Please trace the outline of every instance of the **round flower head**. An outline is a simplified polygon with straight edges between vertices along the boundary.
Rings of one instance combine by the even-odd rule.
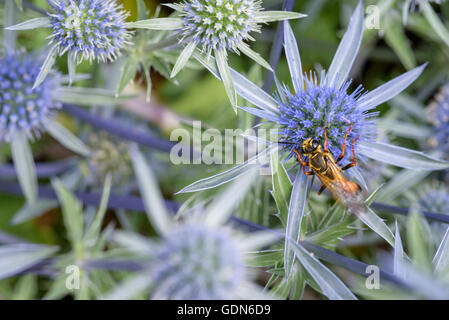
[[[51,18],[52,38],[51,43],[56,43],[59,48],[59,54],[61,55],[68,51],[80,60],[85,59],[91,60],[95,59],[103,61],[116,59],[120,55],[120,51],[128,42],[130,38],[130,34],[125,25],[125,20],[128,14],[121,10],[122,6],[118,6],[115,0],[47,0],[56,12],[48,14]]]
[[[93,173],[92,181],[96,182],[100,181],[101,185],[105,180],[106,176],[110,173],[112,176],[112,185],[117,186],[124,186],[132,178],[132,166],[128,151],[128,144],[102,131],[99,133],[90,133],[87,140],[87,144],[90,150],[92,150],[89,159],[89,167]]]
[[[261,10],[260,1],[250,0],[193,0],[184,2],[183,7],[184,25],[182,34],[186,37],[192,37],[195,42],[209,52],[214,49],[228,49],[236,51],[243,41],[254,40],[248,33],[255,31],[259,32],[260,28],[257,24],[255,18],[255,14]]]
[[[442,154],[446,156],[446,158],[449,153],[449,84],[447,84],[441,88],[435,99],[431,104],[428,109],[428,119],[433,126],[434,132],[433,136],[430,141],[431,145],[437,149]]]
[[[308,138],[320,138],[324,144],[324,128],[328,138],[328,148],[336,158],[341,152],[343,143],[348,132],[347,142],[350,146],[354,142],[372,146],[377,133],[375,122],[378,112],[372,110],[378,105],[390,99],[402,91],[420,75],[426,65],[416,68],[384,84],[371,92],[364,92],[361,85],[351,92],[350,87],[352,81],[349,77],[352,64],[356,57],[363,35],[363,2],[360,1],[352,17],[348,28],[327,71],[323,71],[318,79],[316,75],[311,72],[307,74],[302,72],[301,59],[294,34],[288,22],[284,22],[284,47],[293,86],[292,92],[287,86],[281,86],[277,83],[277,93],[274,98],[244,78],[240,79],[239,90],[242,96],[257,107],[241,107],[241,109],[272,122],[278,127],[278,140],[283,148],[288,151],[288,157],[294,156],[293,149],[300,151],[302,143]],[[364,147],[358,154],[358,158],[364,159],[371,158],[370,148]],[[389,144],[384,144],[382,148],[386,147],[391,148]]]
[[[200,225],[186,225],[172,231],[161,245],[157,253],[157,259],[163,262],[157,266],[154,274],[155,278],[155,289],[159,298],[174,299],[228,299],[238,287],[245,274],[244,260],[234,239],[223,229],[211,228]]]
[[[0,58],[0,141],[10,141],[16,132],[25,132],[29,137],[38,132],[44,121],[48,119],[53,115],[54,111],[60,108],[61,104],[52,100],[52,93],[56,88],[58,83],[54,79],[48,78],[37,87],[33,89],[33,84],[40,71],[39,59],[33,54],[28,54],[17,51],[18,52],[7,53]]]
[[[283,92],[279,94],[277,99],[280,106],[280,140],[287,143],[284,147],[291,149],[295,148],[299,150],[303,141],[308,138],[313,137],[323,137],[325,127],[329,143],[328,148],[337,157],[343,143],[346,133],[352,125],[348,138],[349,143],[358,137],[362,141],[372,140],[375,136],[374,117],[378,113],[365,113],[358,108],[358,100],[362,95],[362,89],[360,85],[353,93],[348,93],[349,81],[339,88],[334,86],[328,86],[326,81],[319,85],[316,78],[311,75],[309,79],[305,77],[306,86],[305,90],[293,94],[285,87],[281,89]],[[279,96],[285,96],[284,103]]]

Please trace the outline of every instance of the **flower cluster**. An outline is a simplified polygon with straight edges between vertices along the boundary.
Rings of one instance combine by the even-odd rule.
[[[240,44],[248,39],[253,40],[249,33],[253,31],[259,31],[260,29],[255,20],[255,13],[261,11],[260,1],[248,0],[194,0],[186,1],[183,5],[184,26],[183,33],[185,37],[193,37],[193,39],[198,45],[202,45],[204,49],[210,51],[214,49],[228,49],[236,51]]]
[[[305,75],[306,89],[296,94],[292,94],[288,88],[284,87],[277,97],[277,100],[280,106],[280,140],[287,143],[286,148],[295,148],[299,149],[304,140],[311,137],[323,137],[325,127],[329,142],[328,148],[335,156],[339,155],[347,130],[353,125],[347,140],[352,141],[360,135],[360,140],[373,140],[375,133],[374,118],[378,113],[364,113],[358,108],[357,101],[362,96],[362,88],[360,85],[353,93],[348,94],[348,88],[351,82],[349,80],[339,88],[327,86],[326,82],[318,85],[316,77],[310,76],[309,80]],[[282,102],[281,95],[285,96],[286,100]]]
[[[28,54],[18,51],[5,54],[0,60],[0,141],[10,141],[16,132],[23,132],[30,136],[37,134],[44,121],[52,116],[53,112],[61,107],[60,103],[56,103],[52,98],[52,92],[55,88],[57,84],[54,79],[48,78],[37,87],[33,89],[33,84],[40,71],[39,59],[33,54]]]
[[[115,0],[55,0],[49,2],[56,12],[48,14],[51,18],[52,36],[52,42],[57,44],[61,55],[68,51],[74,54],[81,59],[86,59],[91,60],[95,59],[104,61],[116,59],[120,54],[120,50],[128,43],[131,36],[129,32],[125,27],[125,20],[128,14],[121,10],[122,6],[118,6]]]
[[[441,88],[435,99],[431,104],[428,109],[428,119],[433,126],[434,130],[433,136],[430,143],[444,155],[447,155],[449,152],[449,83]]]
[[[172,231],[161,245],[157,254],[157,259],[165,263],[156,265],[155,276],[155,284],[161,298],[190,299],[228,299],[244,277],[245,271],[244,260],[237,245],[225,229],[212,228],[201,225],[191,225],[187,224]]]

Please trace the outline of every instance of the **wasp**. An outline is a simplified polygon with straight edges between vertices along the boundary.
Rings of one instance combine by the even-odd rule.
[[[295,148],[292,150],[297,156],[297,161],[301,164],[304,175],[316,175],[322,184],[317,194],[321,194],[327,188],[335,199],[341,203],[346,204],[357,199],[362,192],[361,188],[358,184],[347,179],[343,173],[343,171],[348,169],[357,165],[357,159],[355,153],[355,144],[360,137],[356,137],[352,143],[352,160],[348,165],[341,167],[338,163],[344,158],[347,140],[350,133],[353,127],[352,123],[345,134],[345,138],[342,147],[341,153],[336,160],[328,149],[328,139],[325,127],[324,130],[324,142],[322,146],[319,139],[315,137],[306,139],[302,144],[299,150]],[[310,171],[305,171],[307,166]]]

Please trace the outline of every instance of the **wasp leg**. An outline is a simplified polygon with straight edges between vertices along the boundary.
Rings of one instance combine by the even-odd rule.
[[[328,147],[327,149],[328,144],[328,140],[327,136],[326,127],[323,128],[324,132],[324,144],[323,146],[324,152],[328,152]]]
[[[301,164],[303,173],[306,175],[313,175],[313,171],[305,171],[306,166],[308,166],[308,163],[304,161],[303,162],[302,156],[296,148],[295,147],[292,151],[297,155],[297,159],[300,164]]]
[[[356,141],[361,137],[359,136],[355,139],[354,139],[352,147],[353,158],[351,163],[350,163],[341,169],[344,170],[346,170],[357,165],[357,161],[355,153],[355,145]]]
[[[345,135],[345,137],[342,148],[342,151],[338,158],[337,157],[336,163],[337,163],[342,160],[345,154],[345,151],[347,139],[353,127],[353,124],[351,124]]]
[[[326,186],[323,184],[321,184],[321,186],[318,192],[318,196],[319,195],[326,189]]]

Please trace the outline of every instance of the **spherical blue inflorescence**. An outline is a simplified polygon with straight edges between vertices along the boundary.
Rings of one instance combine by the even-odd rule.
[[[301,145],[307,138],[318,137],[324,142],[324,129],[325,127],[328,139],[328,147],[334,156],[339,156],[345,136],[352,123],[353,127],[348,137],[347,144],[351,144],[360,135],[359,141],[369,141],[373,139],[375,135],[374,117],[378,114],[374,113],[363,113],[358,107],[357,102],[362,95],[362,89],[360,85],[351,95],[347,93],[350,81],[347,82],[339,89],[327,86],[326,83],[318,84],[316,79],[311,75],[310,79],[305,77],[306,85],[306,89],[296,94],[292,94],[288,88],[284,87],[277,97],[278,102],[280,106],[280,141],[285,142],[284,146],[291,150],[294,148],[300,150]],[[285,96],[286,100],[281,99],[280,96]]]
[[[247,40],[254,40],[249,34],[253,31],[259,32],[260,29],[255,20],[255,13],[261,10],[260,1],[254,0],[188,0],[183,5],[184,26],[182,35],[186,38],[192,38],[198,45],[202,45],[205,50],[209,51],[213,49],[229,49],[235,51],[240,44]]]
[[[59,47],[59,52],[61,55],[68,51],[73,53],[79,60],[86,59],[91,60],[95,59],[103,61],[109,60],[113,60],[120,55],[120,50],[128,43],[131,36],[129,31],[125,27],[125,20],[128,14],[121,10],[122,6],[118,6],[115,0],[47,0],[56,11],[49,14],[53,31],[51,43],[56,43]]]
[[[7,53],[7,54],[0,58],[0,141],[10,141],[16,132],[24,132],[29,136],[38,133],[39,129],[44,121],[53,115],[54,111],[61,107],[60,103],[55,103],[52,98],[52,92],[57,85],[55,80],[48,78],[33,90],[33,84],[40,71],[40,60],[34,55],[30,55],[20,52]]]
[[[198,226],[186,225],[172,233],[162,244],[157,256],[159,263],[155,270],[154,276],[155,282],[155,289],[159,298],[174,299],[229,299],[238,287],[244,276],[245,269],[241,252],[229,234],[223,229],[211,229],[205,226]]]
[[[449,153],[449,83],[441,88],[435,99],[431,104],[428,109],[428,118],[434,129],[434,134],[430,141],[433,147],[440,151],[442,155],[447,157]]]

